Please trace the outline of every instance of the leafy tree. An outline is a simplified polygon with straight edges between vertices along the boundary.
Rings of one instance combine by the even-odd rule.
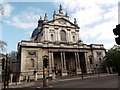
[[[104,63],[107,67],[110,67],[115,68],[115,71],[118,72],[119,76],[120,74],[120,46],[116,45],[109,50],[108,51],[106,54],[105,60]]]
[[[6,50],[5,46],[7,46],[7,43],[3,41],[0,40],[0,52],[2,52]]]

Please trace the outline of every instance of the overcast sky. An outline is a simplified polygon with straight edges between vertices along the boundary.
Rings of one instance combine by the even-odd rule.
[[[52,0],[39,0],[39,2],[34,0],[34,2],[31,0],[26,0],[26,2],[21,2],[21,0],[11,0],[13,2],[6,2],[3,4],[4,12],[3,18],[1,14],[0,17],[0,21],[2,20],[2,24],[0,23],[0,40],[2,40],[6,41],[8,45],[7,48],[7,52],[17,50],[17,44],[22,40],[29,40],[31,36],[32,31],[37,27],[37,23],[41,14],[42,18],[44,17],[44,13],[47,13],[50,21],[52,18],[53,12],[55,9],[58,13],[59,5],[62,4],[64,12],[68,12],[71,22],[73,22],[74,18],[78,19],[77,20],[77,22],[80,28],[80,39],[82,39],[84,43],[89,44],[104,44],[105,48],[108,49],[112,47],[115,43],[114,37],[115,39],[115,37],[113,33],[113,28],[115,28],[118,23],[118,1],[120,0],[54,0],[56,1]],[[0,2],[1,3],[3,3],[4,2]]]

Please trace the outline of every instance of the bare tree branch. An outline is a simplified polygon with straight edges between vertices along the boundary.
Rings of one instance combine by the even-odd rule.
[[[7,43],[3,41],[0,40],[0,52],[2,52],[6,51],[5,45],[6,47],[7,45]]]

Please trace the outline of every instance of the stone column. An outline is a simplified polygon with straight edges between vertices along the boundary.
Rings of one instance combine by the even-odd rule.
[[[46,41],[46,29],[44,28],[43,32],[44,30],[44,35],[43,33],[44,37],[44,41]]]
[[[75,31],[78,33],[76,33],[77,35],[77,40],[79,40],[79,30]],[[81,38],[80,39],[81,41]]]
[[[60,36],[60,30],[56,30],[59,32],[57,32],[58,34],[58,41],[61,41]]]
[[[77,56],[75,51],[75,66],[77,72]]]
[[[57,33],[56,28],[54,32],[56,32],[54,34],[54,38],[53,36],[55,43],[57,40]]]
[[[44,41],[48,41],[48,35],[47,31],[48,33],[47,28],[44,28],[43,32],[44,30]]]
[[[79,66],[77,53],[75,51],[75,64],[76,70],[76,74],[81,74],[80,71]]]
[[[60,55],[61,53],[61,71],[64,71],[63,70],[63,55],[61,51]],[[62,73],[63,72],[61,72],[61,73]]]
[[[71,38],[72,34],[71,36],[71,31],[69,29],[69,39],[70,41],[68,42],[72,42]]]
[[[68,28],[68,42],[70,42],[70,37],[69,39],[70,35],[70,30]]]
[[[51,52],[51,66],[54,67],[54,59],[53,52]]]
[[[65,57],[65,53],[62,53],[61,51],[61,69],[62,73],[61,71],[62,75],[62,76],[66,76],[67,75],[66,64]]]
[[[12,85],[13,74],[10,74],[10,82]]]
[[[69,41],[68,32],[67,30],[66,32],[66,41],[68,42]]]
[[[56,27],[55,32],[55,41],[58,41],[58,29]]]
[[[19,79],[18,82],[20,83],[22,79],[22,77],[23,76],[19,75]]]
[[[28,79],[26,75],[25,77],[25,82],[27,82],[27,78]]]
[[[65,71],[66,69],[66,62],[65,57],[65,53],[63,51],[63,67]]]
[[[49,53],[49,77],[52,77],[52,57],[50,56],[52,56],[50,51]]]
[[[53,52],[51,52],[51,60],[52,72],[52,79],[55,79],[55,75],[54,64],[54,59]]]
[[[37,73],[36,71],[34,80],[37,81]]]
[[[78,52],[76,53],[77,57],[77,66],[78,64],[77,74],[81,74],[81,70],[80,63],[79,53]]]
[[[46,36],[47,42],[49,38],[47,37],[49,37],[48,33],[48,29],[46,27]]]
[[[49,35],[50,37],[49,33],[48,28],[46,28],[46,32],[47,42],[50,38]],[[53,38],[54,38],[54,37],[53,36]]]
[[[87,52],[83,53],[85,54],[85,60],[86,66],[87,74],[92,73],[90,68],[90,64],[88,60]]]

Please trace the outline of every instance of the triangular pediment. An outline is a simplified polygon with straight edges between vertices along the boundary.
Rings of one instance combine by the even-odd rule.
[[[59,18],[59,19],[52,20],[47,22],[48,24],[53,25],[65,26],[70,27],[78,28],[79,30],[79,27],[68,20],[63,18]]]

